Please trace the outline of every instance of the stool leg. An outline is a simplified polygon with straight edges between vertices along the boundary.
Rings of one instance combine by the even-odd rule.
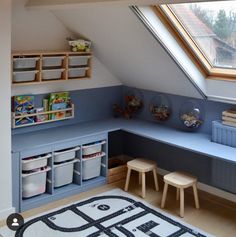
[[[132,169],[128,168],[126,179],[125,187],[125,191],[129,191],[128,190],[130,178],[131,170]]]
[[[176,200],[179,200],[180,192],[179,188],[177,188],[176,191]]]
[[[143,173],[139,172],[139,186],[142,182],[142,174]]]
[[[157,171],[155,167],[153,170],[154,181],[155,185],[156,192],[157,191],[159,191],[159,188],[157,176]]]
[[[145,172],[142,172],[142,197],[145,198],[146,192],[146,185],[145,176]]]
[[[182,188],[180,188],[180,217],[184,217],[184,189]]]
[[[195,182],[193,185],[194,198],[195,202],[195,205],[198,210],[200,208],[199,203],[198,195],[197,186]]]
[[[169,184],[165,183],[163,193],[161,204],[161,208],[164,208],[166,200],[167,193],[168,189],[168,185]]]

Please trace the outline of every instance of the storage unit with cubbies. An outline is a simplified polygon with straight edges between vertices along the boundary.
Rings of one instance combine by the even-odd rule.
[[[87,79],[91,77],[91,62],[92,56],[90,52],[40,52],[16,52],[12,53],[12,85],[23,85],[43,83],[51,82],[66,81],[72,79]]]
[[[21,212],[71,195],[77,194],[83,191],[107,182],[107,133],[102,133],[97,135],[78,138],[73,137],[69,140],[64,141],[60,139],[60,143],[55,137],[55,142],[50,145],[46,145],[36,148],[24,149],[17,152],[13,152],[12,156],[13,176],[13,202],[16,210]]]

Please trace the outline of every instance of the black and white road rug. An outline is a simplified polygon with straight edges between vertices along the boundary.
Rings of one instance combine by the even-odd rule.
[[[0,234],[4,237],[89,237],[160,237],[212,237],[212,236],[199,230],[196,228],[185,223],[179,219],[167,214],[161,210],[150,205],[144,201],[137,198],[119,189],[116,189],[102,194],[79,202],[28,220],[25,223],[16,233],[6,229],[0,229]]]

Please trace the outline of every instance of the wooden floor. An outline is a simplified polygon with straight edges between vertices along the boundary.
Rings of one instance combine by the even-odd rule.
[[[200,210],[196,210],[194,206],[194,202],[191,188],[188,193],[186,191],[185,200],[185,216],[181,219],[186,222],[199,228],[217,237],[236,237],[236,206],[214,197],[206,194],[202,192],[199,193],[200,203]],[[123,188],[125,182],[123,180],[113,184],[105,185],[69,198],[64,199],[29,211],[23,213],[23,216],[26,218],[49,210],[55,208],[74,202],[78,202],[80,200],[103,192],[108,191],[114,188]],[[161,200],[163,187],[163,183],[159,181],[160,187],[160,191],[158,192],[154,191],[154,185],[152,176],[147,176],[147,189],[145,201],[146,201],[156,207],[160,207]],[[179,203],[175,199],[175,191],[171,186],[168,191],[166,204],[165,211],[177,217],[179,213]],[[129,192],[136,196],[141,196],[141,186],[137,186],[137,181],[138,177],[134,175],[131,175],[130,185]],[[2,226],[6,223],[4,221],[0,222],[0,226]],[[159,180],[161,179],[159,176]]]

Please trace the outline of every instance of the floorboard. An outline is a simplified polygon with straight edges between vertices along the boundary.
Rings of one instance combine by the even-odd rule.
[[[185,199],[185,214],[183,219],[184,221],[218,237],[236,237],[236,205],[224,200],[202,192],[199,192],[200,204],[200,210],[195,209],[194,205],[194,201],[191,189],[186,192]],[[80,194],[52,203],[43,206],[23,213],[24,219],[41,213],[73,202],[77,202],[82,199],[90,197],[100,193],[108,191],[115,188],[123,188],[126,181],[122,180],[112,184],[102,186]],[[146,201],[156,207],[160,207],[163,187],[163,183],[159,181],[161,191],[157,192],[154,189],[154,183],[151,176],[147,176],[147,189],[145,201]],[[168,191],[165,211],[177,217],[179,213],[179,204],[175,197],[175,188],[170,187]],[[131,175],[129,192],[136,196],[141,196],[141,186],[137,185],[138,175]],[[6,225],[4,221],[1,221],[0,226]],[[162,180],[160,176],[158,180]]]

